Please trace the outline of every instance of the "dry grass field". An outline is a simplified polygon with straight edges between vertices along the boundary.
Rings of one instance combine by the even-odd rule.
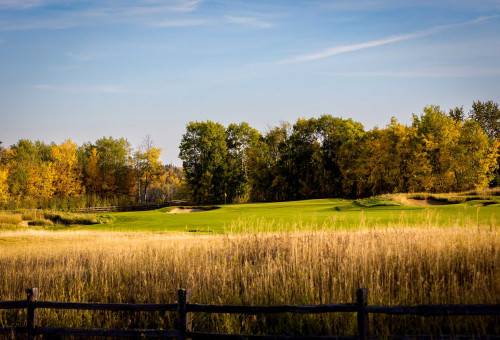
[[[249,304],[312,304],[353,302],[354,290],[360,286],[369,288],[369,303],[386,305],[440,303],[500,303],[500,234],[498,228],[438,228],[426,227],[390,228],[386,227],[353,231],[320,231],[210,235],[192,235],[185,233],[122,233],[79,231],[5,231],[0,234],[0,300],[22,299],[25,287],[39,287],[41,300],[115,302],[175,302],[177,288],[184,287],[190,290],[190,301],[198,303]],[[283,315],[248,317],[233,315],[216,315],[196,314],[191,323],[195,330],[234,332],[294,334],[355,334],[355,315],[331,315],[299,316]],[[492,317],[435,317],[431,318],[374,316],[371,320],[371,333],[376,335],[429,333],[438,334],[500,334],[499,319]],[[170,327],[174,316],[142,313],[64,312],[41,311],[38,321],[41,325],[97,327]],[[0,312],[0,327],[23,323],[24,312]]]

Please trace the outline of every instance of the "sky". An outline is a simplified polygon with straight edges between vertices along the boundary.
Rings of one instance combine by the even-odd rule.
[[[246,121],[263,132],[283,121],[293,122],[300,117],[313,117],[326,113],[362,122],[367,129],[386,125],[392,116],[409,124],[413,113],[420,114],[425,105],[434,104],[446,109],[459,105],[469,110],[473,100],[493,100],[500,103],[500,0],[141,0],[135,1],[119,0],[0,0],[0,140],[8,146],[23,138],[60,143],[69,137],[79,144],[93,141],[103,136],[126,137],[133,146],[138,146],[148,134],[162,150],[163,161],[179,164],[178,145],[188,121],[213,120],[225,123]]]

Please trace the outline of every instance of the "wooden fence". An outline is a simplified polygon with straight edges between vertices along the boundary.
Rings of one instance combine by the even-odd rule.
[[[0,328],[0,334],[17,337],[22,334],[27,335],[28,339],[34,339],[37,335],[56,336],[99,337],[148,337],[184,339],[188,338],[205,339],[307,339],[369,339],[369,314],[412,315],[425,316],[483,315],[500,316],[500,304],[480,305],[426,305],[404,306],[378,306],[368,305],[368,290],[362,287],[356,291],[355,302],[348,304],[304,305],[306,306],[290,305],[261,306],[188,304],[186,289],[179,289],[177,303],[171,304],[139,304],[117,303],[85,303],[37,301],[38,292],[37,288],[26,289],[27,299],[20,301],[6,301],[0,302],[0,309],[26,309],[27,318],[25,327],[14,327]],[[191,331],[188,325],[188,313],[226,313],[250,315],[284,313],[316,314],[321,313],[357,313],[357,335],[349,337],[327,336],[306,336],[308,337],[269,335],[262,336],[252,335],[224,334],[208,333]],[[35,313],[37,309],[110,311],[119,312],[176,312],[175,328],[170,330],[154,329],[100,329],[78,328],[53,328],[36,326],[36,317]]]

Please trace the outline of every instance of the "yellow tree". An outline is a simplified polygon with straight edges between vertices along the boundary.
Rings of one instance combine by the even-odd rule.
[[[59,145],[52,145],[51,150],[51,154],[54,166],[57,170],[54,174],[54,191],[57,196],[64,197],[72,197],[80,195],[82,191],[82,186],[79,177],[77,154],[77,145],[69,139]]]
[[[56,177],[56,170],[52,162],[45,162],[41,163],[36,163],[30,164],[27,171],[28,175],[28,179],[26,185],[26,194],[27,198],[34,200],[36,202],[46,201],[52,198],[55,192],[54,181]]]
[[[458,144],[460,136],[460,123],[451,118],[441,111],[438,106],[429,106],[424,108],[424,113],[419,117],[414,117],[414,125],[417,129],[418,136],[423,143],[425,152],[432,168],[432,191],[445,192],[453,190],[456,184],[455,174],[455,170],[458,165],[457,159],[455,157],[456,148]]]
[[[95,194],[98,192],[100,183],[99,157],[96,147],[92,147],[89,154],[88,159],[84,167],[85,175],[85,183],[87,191]]]
[[[139,150],[134,153],[134,165],[137,182],[137,193],[140,202],[147,202],[148,198],[149,190],[153,183],[159,180],[159,176],[161,175],[161,162],[159,158],[161,153],[161,149],[153,146],[150,138],[146,137],[145,141]]]
[[[9,170],[0,168],[0,203],[4,203],[8,201],[9,196],[8,187],[8,180],[7,182],[8,176],[8,171]]]

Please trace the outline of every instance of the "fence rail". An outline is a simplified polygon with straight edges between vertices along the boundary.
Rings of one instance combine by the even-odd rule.
[[[368,290],[362,287],[356,291],[355,302],[348,304],[294,305],[259,306],[237,305],[213,305],[188,303],[186,289],[179,289],[177,302],[172,304],[140,304],[118,303],[89,303],[67,302],[37,301],[38,293],[38,288],[26,289],[27,296],[26,300],[18,301],[0,301],[0,310],[15,309],[26,309],[26,326],[0,328],[0,334],[10,334],[14,336],[25,333],[30,340],[39,335],[45,335],[49,336],[60,335],[86,337],[155,337],[184,339],[188,338],[211,339],[345,339],[367,339],[369,335],[368,325],[369,321],[369,314],[436,316],[481,315],[500,316],[500,304],[482,304],[460,305],[446,304],[436,305],[394,306],[382,306],[368,305]],[[356,313],[357,319],[357,335],[350,337],[328,336],[308,336],[246,335],[194,332],[189,329],[188,313],[226,313],[250,315],[282,313],[297,313],[308,314],[331,313]],[[122,312],[176,312],[175,328],[170,330],[158,329],[109,329],[36,327],[36,309],[75,310],[88,310]]]

